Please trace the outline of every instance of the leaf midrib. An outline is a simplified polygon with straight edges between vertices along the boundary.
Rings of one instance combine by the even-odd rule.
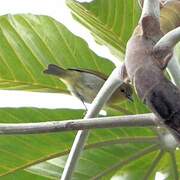
[[[68,91],[61,89],[59,88],[61,87],[56,87],[52,86],[44,85],[40,83],[36,82],[26,82],[15,80],[13,80],[3,79],[1,77],[0,82],[0,86],[2,81],[4,84],[4,82],[11,83],[18,83],[19,85],[34,86],[36,87],[36,85],[38,90],[40,88],[45,89],[49,89],[53,91],[54,90],[56,92],[62,93],[69,94],[69,91]]]
[[[125,45],[122,41],[119,36],[114,33],[111,29],[107,29],[106,26],[105,26],[92,14],[93,13],[88,11],[88,13],[85,11],[87,11],[83,6],[78,3],[73,2],[75,1],[68,0],[67,3],[67,4],[71,9],[73,6],[73,13],[77,13],[76,14],[83,22],[83,19],[77,14],[81,14],[82,17],[86,16],[86,22],[90,22],[89,26],[92,26],[92,23],[94,28],[94,25],[97,29],[98,30],[94,29],[94,31],[103,31],[103,34],[100,34],[104,36],[108,39],[108,42],[112,42],[111,41],[114,43],[109,43],[114,49],[115,47],[110,44],[115,44],[116,46],[116,50],[120,50],[119,51],[124,53]],[[119,45],[121,44],[122,46]],[[118,38],[118,42],[117,40]],[[98,25],[95,25],[96,24]]]
[[[6,173],[0,174],[0,177],[2,177],[17,171],[20,170],[24,169],[28,167],[45,161],[62,156],[67,155],[69,153],[70,149],[67,149],[62,152],[54,153],[47,156],[34,161],[29,162],[26,164],[22,166],[12,169]],[[89,149],[93,148],[97,148],[114,144],[117,144],[116,140],[118,141],[122,140],[123,143],[128,143],[130,142],[130,138],[121,138],[117,139],[113,139],[99,142],[97,142],[90,144],[86,145],[84,149],[86,150]],[[158,139],[156,136],[152,136],[146,137],[147,136],[142,136],[140,137],[135,137],[131,138],[131,143],[133,142],[133,138],[135,141],[139,139],[141,140],[144,139],[144,141],[134,142],[137,143],[148,143],[152,144],[154,138],[154,142],[159,140]],[[111,142],[113,141],[114,143]],[[151,141],[152,139],[152,143]]]

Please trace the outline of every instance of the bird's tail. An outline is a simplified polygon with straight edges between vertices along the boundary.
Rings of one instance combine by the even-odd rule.
[[[43,73],[51,75],[59,76],[62,77],[66,75],[66,70],[58,66],[53,64],[49,64],[47,69],[44,70]]]

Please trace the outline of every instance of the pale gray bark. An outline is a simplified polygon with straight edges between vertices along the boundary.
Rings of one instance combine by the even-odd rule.
[[[94,100],[91,105],[90,109],[88,109],[87,113],[84,118],[85,120],[88,118],[92,118],[97,116],[105,103],[106,103],[113,93],[123,82],[120,77],[121,77],[121,67],[116,67],[116,68],[109,77],[103,86]],[[80,130],[77,134],[73,143],[72,147],[65,165],[65,167],[62,175],[61,180],[70,180],[76,164],[79,158],[80,154],[83,149],[85,143],[88,137],[89,132],[87,131],[89,130],[83,130],[85,131]]]
[[[174,29],[163,36],[156,44],[154,48],[156,51],[156,49],[160,51],[159,52],[165,51],[165,52],[167,51],[168,53],[170,49],[174,48],[174,47],[180,40],[180,27],[178,27]]]
[[[135,115],[121,116],[95,118],[83,120],[82,119],[76,120],[56,121],[43,122],[35,123],[0,123],[0,134],[29,134],[42,133],[59,132],[66,131],[79,130],[92,129],[103,128],[124,127],[144,127],[155,126],[156,118],[153,114],[143,114],[139,115]]]

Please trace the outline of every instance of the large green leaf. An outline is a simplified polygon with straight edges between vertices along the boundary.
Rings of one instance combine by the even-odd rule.
[[[124,56],[126,44],[139,20],[141,10],[138,5],[138,0],[127,0],[129,1],[121,0],[95,0],[89,3],[85,2],[79,2],[75,0],[66,0],[67,4],[71,9],[72,13],[76,20],[77,20],[88,28],[91,32],[97,41],[98,42],[105,45],[111,49],[112,53],[116,55],[120,60],[123,59],[119,57]],[[180,45],[177,49],[179,56],[180,60]],[[161,17],[164,18],[166,17]]]
[[[1,79],[0,84],[1,89],[23,89],[39,91],[55,91],[62,92],[66,91],[66,87],[60,82],[55,79],[42,74],[43,69],[50,63],[55,63],[61,65],[64,67],[77,67],[94,69],[105,73],[109,73],[113,67],[112,63],[104,59],[97,56],[90,50],[85,42],[71,33],[62,25],[49,17],[28,15],[19,15],[13,16],[9,15],[0,17],[0,23],[1,31],[0,37],[1,41],[0,46],[0,59],[1,57],[0,75]],[[74,137],[74,133],[53,133],[55,134],[16,136],[1,136],[1,153],[2,157],[0,172],[1,176],[14,172],[41,161],[55,157],[64,155],[68,153]],[[0,109],[0,118],[1,122],[35,122],[59,119],[80,118],[81,114],[79,111],[63,110],[21,109]],[[123,138],[139,136],[141,137],[154,136],[154,134],[151,130],[134,128],[130,129],[118,129],[113,129],[93,131],[92,132],[88,142],[87,147],[99,147],[99,144],[102,145],[121,140]],[[144,136],[144,131],[147,134]]]
[[[20,170],[42,161],[61,156],[64,157],[69,151],[75,135],[75,133],[71,132],[66,132],[62,133],[41,134],[33,135],[0,135],[0,149],[1,153],[0,170],[0,176],[5,176],[11,173],[15,173],[15,177],[17,175],[16,171]],[[146,147],[146,140],[148,143],[148,138],[154,137],[155,135],[150,129],[146,128],[114,128],[116,129],[93,130],[85,148],[88,154],[86,159],[92,158],[89,153],[93,153],[87,149],[103,147],[112,144],[118,144],[125,141],[129,145],[118,145],[111,149],[109,149],[111,155],[106,157],[108,162],[110,160],[109,158],[117,151],[116,161],[118,161],[119,154],[123,153],[124,149],[136,149],[136,151]],[[79,110],[59,109],[53,110],[33,108],[4,108],[0,110],[0,122],[9,122],[17,123],[24,122],[37,122],[53,120],[77,119],[82,117],[83,112]],[[138,144],[133,144],[134,140],[138,139],[141,138],[145,138],[145,142]],[[97,153],[97,158],[101,154],[98,149],[93,152]],[[79,165],[85,168],[84,162]],[[129,143],[130,139],[132,142],[132,144]],[[152,140],[149,144],[153,144]],[[100,158],[103,159],[103,156]]]
[[[9,15],[0,17],[0,25],[1,29],[0,34],[0,64],[0,88],[5,89],[22,89],[38,91],[59,92],[67,92],[66,87],[60,82],[53,78],[42,75],[43,69],[50,63],[60,64],[64,67],[77,67],[94,69],[108,74],[113,68],[113,64],[97,56],[90,50],[85,42],[71,33],[62,25],[51,18],[43,16],[23,15],[11,16]],[[148,137],[155,136],[152,130],[147,128],[114,128],[116,129],[97,130],[93,130],[85,147],[85,150],[73,178],[76,179],[88,179],[91,177],[98,177],[105,176],[104,179],[109,179],[116,173],[121,174],[125,172],[136,177],[137,173],[137,167],[146,162],[141,172],[145,171],[151,163],[151,159],[155,157],[158,151],[148,154],[141,159],[130,164],[123,163],[137,153],[147,149],[153,144],[153,142],[147,143]],[[17,178],[23,175],[28,179],[37,177],[20,170],[42,161],[60,156],[59,158],[48,161],[28,169],[38,174],[49,177],[58,177],[62,172],[67,154],[74,138],[75,133],[52,133],[54,134],[17,136],[0,136],[1,141],[0,145],[1,152],[0,173],[3,178],[13,178],[12,173]],[[98,41],[109,46],[116,55],[120,56],[124,51],[126,43],[137,21],[139,14],[138,8],[135,1],[122,1],[112,0],[108,7],[105,0],[101,1],[96,0],[91,4],[75,4],[88,14],[81,13],[87,21]],[[62,110],[51,110],[31,109],[4,109],[0,110],[0,119],[3,122],[35,122],[51,120],[77,118],[82,116],[82,111]],[[148,111],[138,100],[134,103],[124,102],[123,106],[133,113],[142,113]],[[103,12],[103,7],[100,6],[106,3],[106,8],[110,9],[107,22],[102,23],[107,17]],[[121,8],[120,14],[122,19],[123,24],[119,24],[118,18],[119,10],[113,11],[111,7],[112,3],[115,9]],[[145,142],[138,143],[134,143],[135,139],[145,138]],[[179,159],[179,151],[177,151],[177,158]],[[79,19],[86,24],[82,17]],[[129,17],[129,8],[131,11]],[[170,161],[166,160],[166,164]],[[123,169],[119,170],[120,166]],[[116,20],[113,20],[115,16]]]
[[[60,23],[49,17],[45,16],[38,16],[27,14],[29,15],[8,15],[0,17],[0,85],[0,89],[5,89],[28,90],[35,91],[58,92],[67,92],[67,89],[64,84],[55,78],[45,75],[41,72],[51,63],[54,63],[66,68],[71,67],[77,67],[96,70],[108,74],[111,72],[114,66],[111,62],[98,56],[90,50],[86,42],[74,35]]]
[[[100,178],[106,179],[110,179],[110,177],[106,178],[110,173],[112,177],[112,172],[114,172],[130,163],[134,160],[133,157],[139,153],[140,153],[140,155],[136,158],[140,160],[141,156],[141,152],[147,151],[148,149],[151,151],[146,154],[152,153],[150,152],[155,151],[156,151],[158,147],[153,149],[153,145],[143,143],[141,144],[127,143],[129,144],[113,145],[105,147],[100,147],[96,149],[92,149],[86,150],[80,158],[80,161],[76,169],[72,179],[75,180],[102,179]],[[64,165],[66,160],[66,157],[60,157],[62,158],[57,158],[38,165],[32,166],[32,167],[27,170],[29,170],[37,174],[48,177],[48,176],[54,178],[58,179],[63,170]],[[146,159],[146,166],[141,166],[139,172],[143,172],[151,162],[150,159],[151,161],[152,156],[148,157],[148,159]],[[142,173],[140,174],[139,175],[139,179],[143,179],[140,177],[143,177],[143,173]],[[127,174],[132,172],[127,170]],[[133,159],[132,161],[131,158]],[[132,173],[134,172],[133,170]]]
[[[149,138],[153,137],[157,137],[151,129],[147,128],[112,128],[114,129],[98,130],[91,130],[91,132],[88,140],[88,144],[92,142],[94,143],[93,149],[85,149],[76,169],[73,179],[81,180],[93,178],[101,176],[106,176],[110,177],[121,167],[126,167],[126,164],[121,164],[125,161],[132,157],[137,153],[140,153],[139,159],[141,156],[141,152],[144,149],[149,148],[150,146],[155,144],[155,141],[150,141],[148,142]],[[58,179],[62,172],[66,160],[66,156],[61,156],[61,157],[35,165],[28,169],[28,171],[47,177]],[[131,111],[137,113],[141,113],[146,112],[146,109],[143,105],[138,108],[139,100],[135,97],[135,103],[124,102],[125,106]],[[148,168],[146,167],[151,164],[151,158],[148,158],[149,161],[142,171],[144,171]],[[127,172],[133,172],[132,168],[127,170]],[[117,164],[119,165],[115,168],[112,168]],[[161,147],[159,146],[156,151]],[[113,111],[108,111],[111,113]],[[113,112],[116,114],[118,112]],[[151,152],[150,150],[147,154]],[[130,161],[127,165],[129,165]],[[147,159],[143,160],[146,161]]]
[[[137,22],[139,14],[139,10],[135,1],[118,1],[96,0],[91,3],[79,3],[72,0],[67,0],[68,4],[73,11],[73,15],[82,23],[90,29],[98,42],[107,45],[118,57],[121,56],[125,49],[126,43],[131,34],[133,29]],[[146,143],[137,144],[130,142],[125,145],[111,145],[111,147],[99,147],[99,149],[85,150],[76,169],[73,179],[91,179],[96,178],[109,179],[113,176],[130,179],[142,179],[151,166],[153,162],[159,154],[159,150],[145,155],[142,152],[142,157],[135,161],[126,164],[127,160],[137,153],[143,151],[143,148],[149,148]],[[40,175],[42,175],[54,178],[59,178],[59,173],[61,174],[67,157],[65,156],[42,163],[38,165],[32,166],[29,170]],[[170,178],[172,177],[172,169],[169,168],[169,164],[170,160],[165,152],[162,157],[160,164],[157,164],[152,171],[150,179],[154,179],[155,173],[158,171],[163,171],[164,173],[168,173]],[[137,100],[133,105],[127,102],[122,103],[133,113],[142,113],[147,111],[140,101]],[[131,131],[133,129],[127,129],[123,128],[123,130],[129,137],[129,135],[135,140],[136,133],[141,131],[136,128]],[[119,129],[114,129],[109,132],[109,137],[113,133],[120,133],[123,131]],[[146,130],[142,128],[142,134],[146,135]],[[128,14],[133,12],[136,12],[130,16]],[[117,24],[121,22],[121,28],[119,24]],[[111,114],[115,112],[109,111]],[[178,150],[176,154],[180,154]],[[104,136],[108,134],[101,134]],[[119,166],[115,167],[117,163]],[[126,28],[129,30],[124,30]],[[176,156],[178,161],[178,156]]]
[[[153,162],[155,161],[161,149],[161,144],[154,148],[151,148],[157,143],[162,143],[158,138],[158,142],[149,141],[148,143],[148,138],[155,137],[153,133],[147,129],[143,128],[113,128],[115,129],[101,130],[92,130],[90,135],[89,140],[97,139],[98,142],[94,149],[85,149],[76,168],[75,172],[72,179],[74,180],[103,179],[111,179],[111,177],[125,177],[130,180],[143,179],[146,174],[150,171],[149,178],[153,180],[155,176],[157,171],[165,173],[169,178],[172,177],[173,171],[171,167],[171,159],[168,152],[162,154],[161,158],[153,165],[153,169],[151,170]],[[28,171],[39,175],[51,178],[58,179],[62,173],[66,160],[67,156],[61,156],[61,157],[50,160],[33,166],[27,169]],[[176,151],[176,159],[179,167],[179,151]],[[107,138],[107,141],[102,142],[99,138]],[[94,137],[94,132],[98,132],[98,137],[97,134]],[[144,138],[140,140],[140,137]],[[120,141],[124,139],[124,142]],[[139,139],[140,141],[136,141]]]
[[[4,174],[18,170],[35,163],[44,159],[48,159],[52,157],[55,157],[67,151],[71,145],[74,137],[74,133],[71,132],[67,133],[59,133],[35,135],[11,135],[7,136],[3,135],[0,136],[0,149],[1,155],[0,170],[0,177]],[[78,110],[59,109],[53,110],[33,108],[19,108],[15,109],[7,108],[2,108],[0,111],[0,123],[4,122],[8,123],[12,122],[16,123],[25,122],[37,122],[55,120],[72,119],[81,118],[83,113],[82,111]]]
[[[36,180],[48,180],[49,178],[44,177],[34,174],[31,173],[24,170],[20,170],[22,171],[18,171],[12,174],[6,175],[8,176],[3,176],[3,180],[26,180],[24,179],[29,180],[33,180],[31,179]]]
[[[92,33],[98,42],[105,45],[111,49],[113,53],[119,57],[123,56],[125,50],[126,44],[132,33],[138,21],[140,13],[140,10],[136,0],[95,0],[90,3],[81,3],[74,0],[66,0],[67,4],[72,10],[72,12],[76,19],[89,28]]]
[[[110,48],[111,52],[117,56],[121,60],[124,55],[126,44],[138,22],[141,10],[138,5],[138,0],[127,0],[129,1],[121,0],[95,0],[89,3],[85,2],[78,2],[75,0],[66,0],[67,4],[71,9],[72,13],[76,20],[77,20],[88,28],[91,32],[97,41],[98,42],[105,45]],[[176,52],[179,58],[180,63],[180,45],[176,47]],[[162,16],[161,19],[166,18],[166,16]]]

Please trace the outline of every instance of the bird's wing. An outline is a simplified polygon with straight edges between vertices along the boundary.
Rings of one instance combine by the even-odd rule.
[[[81,72],[92,74],[96,75],[97,76],[98,76],[104,80],[107,80],[108,76],[100,72],[99,72],[92,70],[87,69],[75,68],[69,68],[68,70],[76,71]]]

